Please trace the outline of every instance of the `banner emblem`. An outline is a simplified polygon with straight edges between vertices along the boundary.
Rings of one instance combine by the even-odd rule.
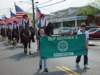
[[[64,52],[68,50],[68,43],[66,41],[62,40],[63,41],[59,41],[57,47],[60,52]]]

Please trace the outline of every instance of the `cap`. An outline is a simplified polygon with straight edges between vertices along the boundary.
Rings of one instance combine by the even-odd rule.
[[[86,27],[86,23],[84,22],[82,22],[81,25],[81,27]]]

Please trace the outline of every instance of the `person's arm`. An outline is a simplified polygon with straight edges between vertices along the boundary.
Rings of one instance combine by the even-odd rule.
[[[86,35],[87,41],[89,38],[89,33],[90,32],[86,31]]]
[[[81,32],[82,31],[78,30],[77,35],[81,34]]]
[[[88,50],[88,43],[89,37],[89,33],[90,32],[86,31],[86,47]]]

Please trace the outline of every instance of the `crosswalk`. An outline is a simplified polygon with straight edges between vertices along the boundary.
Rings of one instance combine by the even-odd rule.
[[[64,72],[68,75],[81,75],[79,73],[75,72],[69,68],[64,66],[57,66],[56,68]]]

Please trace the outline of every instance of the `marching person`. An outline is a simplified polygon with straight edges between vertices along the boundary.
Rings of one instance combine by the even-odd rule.
[[[45,31],[45,29],[47,25],[47,21],[44,14],[41,14],[39,17],[37,24],[37,31],[36,36],[38,40],[38,35],[39,37],[38,33],[39,35],[39,29],[43,28]]]
[[[0,24],[0,38],[1,36],[1,22]]]
[[[12,35],[13,45],[16,45],[18,43],[19,39],[19,35],[18,30],[17,21],[13,21],[13,28]]]
[[[25,28],[29,28],[30,21],[29,20],[28,16],[27,15],[23,15],[22,23],[22,27]]]
[[[1,20],[0,25],[0,35],[2,36],[2,40],[6,40],[7,34],[7,25],[5,21],[6,20]]]
[[[23,30],[27,28],[28,29],[29,24],[29,20],[27,15],[26,14],[24,15],[23,16],[21,20],[19,28],[20,32],[19,36],[20,34],[21,44],[22,42],[22,36],[21,38],[22,34],[21,32],[23,32]]]
[[[1,39],[3,40],[3,24],[1,22],[0,27],[1,27],[0,30]]]
[[[8,23],[8,28],[7,33],[8,37],[8,41],[11,45],[12,42],[13,37],[12,39],[13,26],[12,23]]]
[[[86,25],[83,21],[83,23],[81,23],[81,26],[77,33],[78,35],[81,34],[85,34],[86,40],[87,52],[86,56],[85,54],[84,57],[84,69],[85,69],[89,68],[87,67],[88,63],[88,44],[89,34],[87,30],[86,32]],[[81,61],[81,56],[77,56],[76,60],[76,64],[77,68],[79,65],[80,59]]]
[[[48,72],[47,64],[46,61],[47,63],[46,59],[43,59],[43,61],[40,57],[39,69],[39,72],[42,68],[44,64],[44,72]],[[39,39],[37,40],[40,40],[40,38],[46,36],[44,28],[40,28],[39,31]],[[39,48],[39,50],[40,50],[40,49]]]
[[[37,29],[36,33],[37,43],[37,49],[38,51],[38,46],[39,40],[38,39],[39,35],[39,31],[41,28],[45,30],[47,25],[47,21],[44,14],[41,14],[39,17],[37,24]]]
[[[47,25],[47,21],[44,14],[41,14],[40,18],[38,20],[38,24],[37,25],[38,29],[43,28],[45,28]]]

